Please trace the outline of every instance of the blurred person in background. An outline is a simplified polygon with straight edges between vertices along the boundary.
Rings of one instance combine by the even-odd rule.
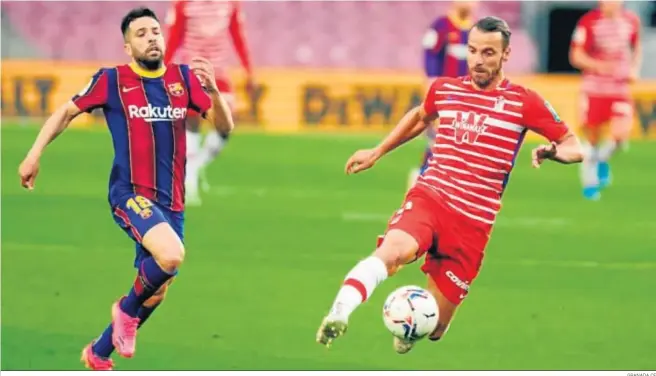
[[[570,56],[570,63],[583,72],[582,91],[582,108],[583,134],[587,141],[584,146],[585,159],[581,166],[581,179],[583,187],[583,194],[586,199],[597,200],[601,197],[600,190],[610,184],[611,178],[609,160],[618,148],[627,144],[633,120],[633,107],[629,86],[638,76],[641,67],[640,20],[637,15],[623,8],[623,2],[602,0],[597,8],[586,13],[578,22],[571,41]],[[610,124],[610,137],[602,141],[602,132],[606,124]]]
[[[216,83],[223,96],[228,102],[233,112],[235,108],[234,90],[226,70],[228,58],[229,45],[233,44],[246,74],[248,91],[252,90],[254,82],[250,55],[244,32],[244,18],[239,1],[197,1],[175,0],[167,16],[168,36],[165,59],[165,63],[169,63],[179,50],[180,62],[187,63],[192,56],[200,56],[209,60],[214,66],[217,78]],[[191,112],[187,124],[187,172],[185,184],[187,205],[197,206],[201,204],[199,185],[206,191],[210,189],[204,169],[215,159],[225,146],[229,136],[211,129],[203,142],[200,130],[200,117]]]
[[[438,77],[456,77],[468,75],[466,58],[467,54],[467,35],[473,24],[473,14],[478,1],[454,1],[446,15],[436,18],[423,36],[422,43],[424,51],[424,70],[427,78],[428,86]],[[410,173],[408,185],[412,187],[418,177],[427,167],[427,163],[431,154],[430,147],[436,134],[433,126],[427,127],[426,134],[428,142],[420,168],[413,169]]]

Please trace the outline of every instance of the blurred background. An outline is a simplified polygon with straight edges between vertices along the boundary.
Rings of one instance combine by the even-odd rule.
[[[237,131],[208,173],[211,184],[200,207],[187,210],[187,263],[162,308],[143,330],[136,359],[118,361],[122,369],[654,369],[656,254],[655,188],[656,64],[656,1],[628,1],[623,5],[640,16],[644,62],[640,79],[632,85],[635,113],[631,147],[613,162],[614,182],[598,203],[581,198],[577,167],[549,165],[538,171],[529,169],[529,146],[521,153],[481,274],[442,343],[421,345],[400,362],[379,316],[385,295],[403,283],[424,284],[424,277],[413,264],[384,286],[354,317],[348,336],[328,352],[314,343],[314,334],[344,275],[355,262],[373,250],[377,236],[403,199],[409,170],[419,165],[426,141],[420,138],[386,158],[371,173],[345,178],[341,169],[352,151],[373,146],[411,107],[421,102],[425,87],[422,39],[432,21],[448,14],[452,2],[338,2],[248,1],[241,4],[256,86],[246,91],[245,76],[234,51],[227,50],[227,69],[235,87]],[[126,63],[119,23],[130,8],[146,4],[163,19],[173,4],[165,1],[25,1],[1,2],[2,101],[2,369],[78,369],[79,350],[104,328],[109,317],[109,302],[125,292],[132,277],[132,243],[114,224],[105,200],[112,155],[111,141],[100,113],[81,116],[45,154],[36,192],[21,191],[15,171],[45,117],[85,86],[98,67]],[[567,60],[573,30],[581,15],[598,5],[593,1],[486,1],[479,4],[476,16],[494,15],[506,19],[512,30],[512,58],[505,67],[508,77],[541,93],[573,128],[578,131],[580,75]]]

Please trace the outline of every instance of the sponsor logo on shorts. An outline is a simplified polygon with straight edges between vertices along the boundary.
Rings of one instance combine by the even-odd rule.
[[[453,283],[461,289],[465,291],[465,293],[461,294],[461,299],[463,299],[466,295],[470,288],[469,284],[468,283],[463,281],[458,277],[450,270],[447,270],[445,274]]]

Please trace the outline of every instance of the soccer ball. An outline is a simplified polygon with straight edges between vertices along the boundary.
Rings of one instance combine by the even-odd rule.
[[[437,325],[439,317],[439,309],[436,301],[430,292],[418,286],[405,286],[396,290],[389,295],[383,307],[383,319],[386,326],[393,335],[401,339],[409,341],[414,341],[422,338],[433,332]]]

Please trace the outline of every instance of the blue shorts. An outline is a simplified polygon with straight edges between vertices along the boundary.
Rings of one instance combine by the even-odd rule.
[[[164,222],[168,223],[184,243],[184,213],[171,211],[170,209],[148,199],[140,195],[130,194],[118,200],[118,203],[112,206],[113,216],[116,223],[136,242],[136,254],[134,263],[135,267],[139,266],[143,259],[150,256],[150,252],[142,246],[142,238],[149,230],[158,224]]]

